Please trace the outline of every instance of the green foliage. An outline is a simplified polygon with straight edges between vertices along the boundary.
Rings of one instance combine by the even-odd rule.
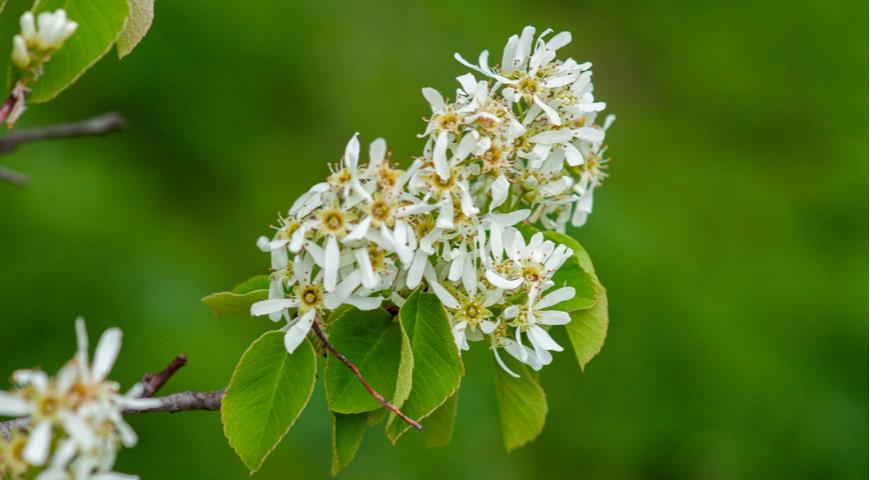
[[[356,365],[372,388],[379,392],[393,392],[396,386],[403,346],[401,327],[398,322],[394,322],[386,311],[381,309],[366,311],[352,309],[329,324],[329,340],[335,348]],[[346,414],[359,413],[379,409],[383,406],[369,394],[352,371],[331,354],[325,367],[324,378],[327,402],[331,411]]]
[[[578,259],[580,267],[594,276],[595,271],[589,255],[583,246],[574,238],[566,234],[554,231],[544,231],[543,234],[546,239],[559,243],[564,244],[573,250],[573,254]]]
[[[496,364],[494,364],[496,373],[496,392],[505,449],[509,452],[535,439],[543,429],[547,412],[546,395],[528,368],[505,354],[502,358],[512,371],[518,374],[520,378],[512,377]]]
[[[402,327],[410,343],[413,360],[413,367],[410,384],[412,388],[408,397],[401,406],[403,412],[414,420],[419,421],[429,416],[457,390],[463,373],[463,366],[451,332],[447,317],[443,307],[435,295],[417,290],[409,296],[401,308],[398,316]],[[410,426],[404,423],[394,415],[390,415],[386,429],[388,438],[394,443]],[[400,382],[408,380],[400,378]]]
[[[130,12],[126,23],[117,40],[117,52],[120,59],[129,54],[144,37],[150,28],[153,20],[154,12],[154,0],[129,0]]]
[[[591,308],[596,302],[596,286],[592,276],[582,268],[576,257],[572,257],[566,261],[558,271],[554,274],[553,279],[556,288],[564,286],[569,286],[575,288],[575,296],[550,308],[554,310],[559,310],[569,312]]]
[[[78,29],[43,66],[43,71],[32,85],[28,98],[29,103],[42,103],[51,100],[75,82],[110,50],[113,45],[117,47],[119,58],[128,55],[141,41],[147,33],[153,20],[154,0],[36,0],[31,9],[35,14],[64,8],[69,19],[78,23]],[[3,75],[7,75],[5,86],[10,89],[16,79],[16,71],[7,60],[7,66],[2,69]],[[0,52],[3,58],[7,59],[12,35],[0,39],[4,45]],[[19,25],[15,17],[8,24],[17,30]],[[7,0],[1,0],[0,11],[4,9]],[[20,15],[19,7],[13,14]]]
[[[579,364],[582,370],[601,349],[606,338],[608,325],[607,298],[606,291],[595,273],[594,266],[589,255],[583,246],[574,238],[558,232],[549,231],[544,233],[545,237],[556,242],[562,243],[573,249],[575,258],[581,268],[588,273],[594,285],[594,295],[595,301],[591,308],[581,310],[571,311],[572,321],[565,326]]]
[[[237,294],[246,294],[258,290],[268,290],[270,282],[270,276],[265,274],[252,277],[236,285],[231,292]]]
[[[607,299],[606,293],[603,288],[599,288],[597,304],[590,309],[571,312],[571,321],[565,327],[582,371],[585,367],[594,356],[598,354],[602,347],[606,337],[608,324]]]
[[[291,355],[286,352],[283,341],[284,331],[270,331],[255,340],[242,356],[233,374],[222,401],[221,415],[225,434],[230,444],[251,473],[259,469],[264,460],[286,434],[308,402],[312,393],[316,376],[316,360],[313,348],[307,340]]]
[[[49,1],[36,2],[34,12],[64,8],[67,12],[68,17],[79,24],[78,29],[52,57],[45,65],[44,72],[34,84],[28,98],[31,103],[40,103],[49,101],[72,84],[87,70],[111,49],[125,25],[129,11],[127,0],[66,0],[65,2]]]
[[[552,308],[570,312],[572,320],[565,327],[582,371],[601,349],[606,338],[608,325],[607,298],[605,289],[596,275],[590,256],[582,245],[574,238],[562,233],[553,231],[542,232],[545,238],[554,242],[564,244],[573,250],[573,258],[568,260],[553,278],[558,286],[567,285],[575,288],[576,296],[572,299],[555,306]],[[527,225],[521,225],[520,230],[527,239],[539,230]]]
[[[433,413],[427,418],[424,425],[423,436],[426,446],[431,447],[439,447],[447,445],[450,441],[452,437],[454,429],[457,410],[459,392],[457,391],[450,397]]]
[[[219,316],[230,315],[249,315],[251,305],[258,301],[264,300],[268,298],[268,293],[269,275],[259,275],[251,278],[234,287],[232,291],[217,292],[204,297],[200,300],[211,309],[214,314]]]
[[[370,413],[348,414],[343,414],[331,412],[333,424],[333,436],[331,472],[333,476],[338,474],[340,470],[350,463],[356,454],[361,444],[365,431],[369,427]]]

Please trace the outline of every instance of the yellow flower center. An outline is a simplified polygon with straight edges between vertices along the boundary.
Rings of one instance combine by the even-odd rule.
[[[342,233],[345,225],[345,216],[340,210],[334,209],[326,209],[321,214],[321,227],[328,233],[334,233],[332,234]]]
[[[321,304],[323,296],[319,287],[315,285],[308,285],[303,287],[302,288],[299,297],[302,304],[299,309],[306,310],[316,308]]]

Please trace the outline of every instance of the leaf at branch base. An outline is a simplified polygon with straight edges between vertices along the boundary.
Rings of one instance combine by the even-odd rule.
[[[144,37],[150,28],[154,17],[154,0],[129,0],[130,13],[126,23],[117,40],[116,48],[119,58],[123,58],[133,50]]]
[[[388,398],[391,393],[395,391],[402,353],[402,334],[400,325],[383,309],[364,311],[354,309],[348,311],[328,324],[329,342],[341,353],[357,366],[368,383],[374,390]],[[327,360],[324,376],[327,402],[331,411],[345,414],[360,413],[383,408],[381,404],[369,394],[352,371],[334,356],[330,355]]]
[[[251,278],[239,284],[231,291],[217,292],[202,298],[201,301],[209,307],[215,315],[221,316],[228,315],[250,315],[250,306],[254,303],[268,298],[269,275],[260,275]]]
[[[221,414],[225,435],[232,447],[252,474],[259,469],[264,460],[286,434],[307,404],[312,394],[316,375],[316,357],[312,346],[307,340],[292,354],[287,353],[283,341],[284,331],[270,331],[254,341],[239,361],[222,401]]]
[[[544,392],[528,369],[508,355],[504,354],[502,358],[511,370],[520,375],[520,378],[515,378],[506,373],[501,367],[494,363],[496,374],[496,392],[502,430],[503,441],[506,449],[509,452],[535,439],[543,429],[547,412],[546,396]]]
[[[356,454],[361,444],[365,432],[369,425],[369,418],[370,412],[355,414],[343,414],[331,412],[333,423],[333,443],[331,473],[334,476],[350,463]]]
[[[457,390],[463,373],[463,367],[444,308],[435,295],[417,290],[408,297],[398,315],[403,329],[410,343],[413,360],[410,395],[401,406],[402,412],[418,422],[429,416]],[[391,413],[386,428],[387,437],[394,443],[411,427]]]
[[[606,292],[603,287],[599,287],[597,304],[592,309],[571,312],[571,321],[566,325],[566,329],[582,371],[585,367],[594,356],[598,354],[602,347],[606,337],[608,325],[607,300]]]
[[[449,398],[433,413],[425,420],[424,425],[423,435],[426,446],[431,448],[444,446],[448,444],[452,437],[454,429],[458,403],[458,391]]]
[[[240,283],[233,288],[230,292],[237,294],[245,294],[257,290],[268,290],[270,282],[270,276],[265,274],[261,275],[257,275],[246,280]]]
[[[219,316],[228,315],[249,315],[251,305],[256,302],[267,299],[268,295],[268,290],[255,290],[251,292],[243,294],[238,294],[230,292],[220,292],[212,294],[202,298],[202,302],[206,304],[212,310],[214,314]]]
[[[44,72],[35,83],[28,97],[28,102],[39,103],[49,101],[72,84],[107,52],[115,42],[124,26],[129,12],[128,0],[67,0],[63,2],[55,1],[38,1],[34,6],[34,13],[61,8],[65,9],[69,18],[78,23],[78,28],[59,50],[53,54],[51,60],[45,64]]]

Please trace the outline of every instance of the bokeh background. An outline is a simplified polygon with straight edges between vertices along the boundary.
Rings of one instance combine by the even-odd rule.
[[[38,365],[54,370],[74,352],[73,317],[86,315],[93,338],[106,326],[122,326],[126,342],[114,375],[126,386],[185,351],[191,364],[172,380],[166,391],[223,386],[247,343],[272,326],[266,319],[214,318],[198,299],[266,269],[268,261],[253,243],[302,190],[323,176],[355,130],[365,143],[384,135],[397,160],[419,153],[426,105],[419,92],[424,85],[450,92],[464,69],[451,58],[454,50],[472,56],[484,48],[499,52],[507,37],[527,24],[573,31],[575,41],[562,52],[595,63],[596,92],[619,118],[607,136],[613,161],[589,224],[573,234],[586,245],[610,294],[611,328],[603,351],[582,376],[569,352],[542,373],[550,408],[547,427],[536,442],[507,456],[502,450],[488,352],[476,348],[468,357],[454,441],[449,447],[429,450],[411,433],[393,448],[376,429],[369,432],[357,458],[340,478],[526,479],[531,478],[639,479],[868,478],[867,43],[867,2],[851,0],[825,5],[810,1],[581,1],[304,2],[265,0],[244,3],[158,0],[156,22],[141,46],[122,62],[110,55],[53,103],[30,108],[20,128],[78,119],[116,109],[128,118],[127,131],[110,137],[32,144],[0,161],[32,176],[29,189],[0,185],[0,365],[4,376],[15,368]],[[122,453],[117,468],[150,479],[246,478],[246,472],[224,440],[217,413],[193,412],[131,418],[142,439],[136,448]],[[303,416],[254,479],[321,478],[329,474],[331,432],[321,386]],[[0,36],[4,45],[13,33],[7,11]]]

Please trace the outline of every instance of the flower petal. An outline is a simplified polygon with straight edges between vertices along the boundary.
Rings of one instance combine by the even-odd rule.
[[[251,305],[250,312],[252,316],[258,316],[281,312],[288,309],[299,307],[299,301],[291,299],[270,299],[256,302]]]
[[[23,399],[8,392],[0,391],[0,415],[14,417],[29,415],[33,410],[31,405]]]
[[[544,309],[557,304],[574,298],[576,292],[573,287],[562,287],[551,292],[542,297],[536,304],[536,309]]]
[[[324,250],[324,288],[328,293],[334,290],[337,284],[340,253],[337,240],[334,235],[329,235],[327,240],[326,247]]]
[[[295,350],[305,339],[310,330],[316,315],[316,310],[311,309],[302,316],[297,318],[296,322],[286,331],[284,338],[284,342],[287,352],[292,354]]]
[[[50,421],[40,421],[29,434],[29,438],[22,453],[23,459],[28,463],[35,466],[42,466],[46,462],[51,442],[52,432],[52,426]]]

